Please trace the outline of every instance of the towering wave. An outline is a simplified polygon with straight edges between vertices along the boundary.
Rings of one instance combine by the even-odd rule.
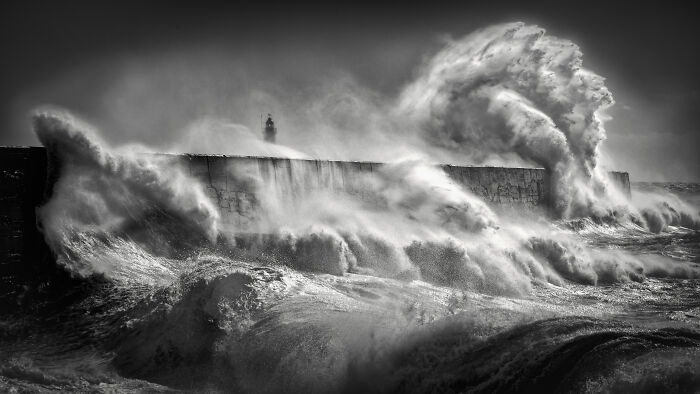
[[[220,234],[220,213],[197,179],[186,174],[172,158],[155,155],[135,155],[107,149],[92,133],[91,129],[63,114],[40,113],[35,118],[36,132],[49,151],[59,175],[50,200],[40,211],[40,219],[47,240],[65,266],[81,274],[106,273],[113,277],[139,281],[144,272],[151,272],[146,277],[157,281],[158,275],[172,276],[181,260],[201,249],[227,248],[236,243],[253,253],[272,256],[273,261],[300,269],[341,275],[350,272],[409,279],[419,277],[435,283],[496,294],[523,294],[529,292],[532,280],[561,284],[565,280],[593,284],[643,279],[647,266],[655,275],[666,275],[666,270],[627,254],[590,250],[546,223],[523,225],[508,218],[501,218],[481,200],[451,180],[441,169],[420,161],[410,160],[387,164],[369,174],[354,174],[353,191],[345,180],[334,190],[305,189],[305,184],[287,184],[281,179],[253,172],[230,169],[233,182],[246,182],[259,204],[259,213],[252,228],[255,234],[249,234],[251,229],[227,228]],[[674,276],[697,277],[699,272],[693,267],[672,270]],[[309,174],[300,174],[299,179],[307,179]]]
[[[96,247],[112,240],[114,236],[136,242],[147,250],[163,255],[172,256],[195,244],[217,241],[219,212],[203,191],[198,181],[185,173],[167,157],[114,152],[101,142],[90,127],[63,112],[39,112],[34,118],[34,129],[39,139],[48,150],[52,177],[56,178],[51,197],[37,213],[47,242],[61,261],[72,271],[83,274],[90,274],[108,269],[103,263],[85,263],[86,253],[94,257],[86,260],[103,262],[111,260],[99,254],[107,252]],[[125,261],[129,265],[137,265],[133,262]]]
[[[507,23],[482,29],[449,43],[426,63],[415,80],[406,86],[398,99],[395,113],[415,125],[426,140],[437,146],[464,154],[477,161],[489,154],[504,155],[515,153],[524,159],[545,167],[553,174],[554,211],[562,218],[592,217],[598,219],[618,221],[630,221],[654,232],[661,232],[669,226],[683,226],[700,230],[700,210],[672,197],[651,195],[631,201],[618,190],[599,166],[599,147],[606,137],[604,122],[607,118],[605,110],[615,103],[604,82],[604,78],[583,67],[583,54],[575,43],[545,34],[545,29],[522,23]]]
[[[399,110],[421,125],[429,141],[444,147],[461,151],[473,156],[489,153],[516,152],[526,159],[549,168],[555,176],[556,209],[564,217],[591,213],[602,214],[597,199],[605,195],[605,182],[597,172],[598,146],[605,138],[603,110],[613,104],[612,95],[605,86],[603,78],[582,67],[582,54],[577,46],[569,41],[546,35],[544,29],[519,23],[488,27],[450,43],[429,61],[415,81],[405,88],[399,100]]]

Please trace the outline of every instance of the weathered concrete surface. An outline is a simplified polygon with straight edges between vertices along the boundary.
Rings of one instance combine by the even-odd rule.
[[[384,164],[373,162],[353,162],[252,157],[239,157],[196,155],[183,155],[180,160],[193,176],[203,181],[209,195],[217,204],[222,214],[223,223],[245,230],[256,220],[257,199],[253,184],[244,179],[263,179],[265,184],[274,185],[274,192],[283,198],[303,198],[304,194],[313,193],[317,190],[338,191],[354,195],[365,201],[371,200],[376,197],[362,186],[363,176],[378,170]],[[546,209],[549,196],[549,185],[547,172],[542,168],[469,167],[445,165],[441,166],[451,178],[488,202],[497,205],[506,205],[531,209],[537,207]]]
[[[548,172],[543,168],[514,168],[459,166],[444,165],[443,169],[452,179],[469,189],[476,195],[481,197],[487,202],[495,204],[503,204],[530,207],[546,207],[549,202],[550,186]]]
[[[259,205],[256,180],[261,180],[263,184],[272,186],[272,190],[259,192],[274,192],[281,198],[300,199],[317,191],[339,191],[357,196],[365,200],[371,199],[371,195],[361,187],[362,174],[370,173],[381,164],[375,163],[280,159],[282,158],[237,157],[197,155],[180,155],[180,161],[190,174],[204,183],[207,193],[217,205],[222,215],[222,223],[233,225],[236,229],[248,230],[258,216],[255,211]]]

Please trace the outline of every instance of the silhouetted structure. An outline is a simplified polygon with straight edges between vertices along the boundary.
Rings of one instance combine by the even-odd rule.
[[[276,135],[277,130],[271,117],[271,114],[268,114],[268,117],[265,124],[264,133],[264,140],[268,142],[275,143]]]

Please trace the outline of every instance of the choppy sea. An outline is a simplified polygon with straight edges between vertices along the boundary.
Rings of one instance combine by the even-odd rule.
[[[69,279],[62,292],[37,301],[34,307],[0,316],[0,392],[17,392],[305,392],[699,392],[700,383],[700,279],[647,275],[644,279],[593,285],[566,280],[558,285],[536,281],[525,295],[500,295],[474,289],[441,285],[417,279],[394,279],[352,272],[341,276],[297,270],[268,257],[228,251],[199,250],[178,257],[152,257],[123,238],[83,235],[78,241],[97,254],[72,256],[75,260],[100,258],[122,260],[120,272]],[[657,234],[618,225],[553,223],[591,248],[621,250],[680,269],[700,262],[700,231],[675,226]],[[633,184],[633,191],[662,188],[696,205],[700,202],[700,184]]]

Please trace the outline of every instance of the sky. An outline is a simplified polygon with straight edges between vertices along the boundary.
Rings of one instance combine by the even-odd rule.
[[[700,182],[700,129],[695,117],[700,104],[700,55],[696,41],[700,34],[693,11],[679,2],[612,4],[587,0],[574,6],[571,2],[426,2],[419,4],[336,2],[277,5],[272,2],[225,3],[221,2],[128,1],[11,1],[2,3],[0,27],[3,52],[0,79],[0,145],[39,145],[29,126],[29,113],[38,106],[53,105],[68,109],[100,128],[110,143],[136,142],[158,147],[168,140],[182,139],[188,124],[204,115],[226,116],[251,129],[257,129],[260,112],[267,112],[276,100],[301,100],[325,81],[348,78],[379,97],[393,97],[415,76],[417,69],[443,46],[447,37],[458,38],[489,24],[516,21],[538,24],[550,34],[576,42],[584,54],[584,66],[605,77],[617,103],[608,112],[608,139],[602,147],[606,167],[629,171],[632,180]],[[285,119],[278,123],[282,134]]]

